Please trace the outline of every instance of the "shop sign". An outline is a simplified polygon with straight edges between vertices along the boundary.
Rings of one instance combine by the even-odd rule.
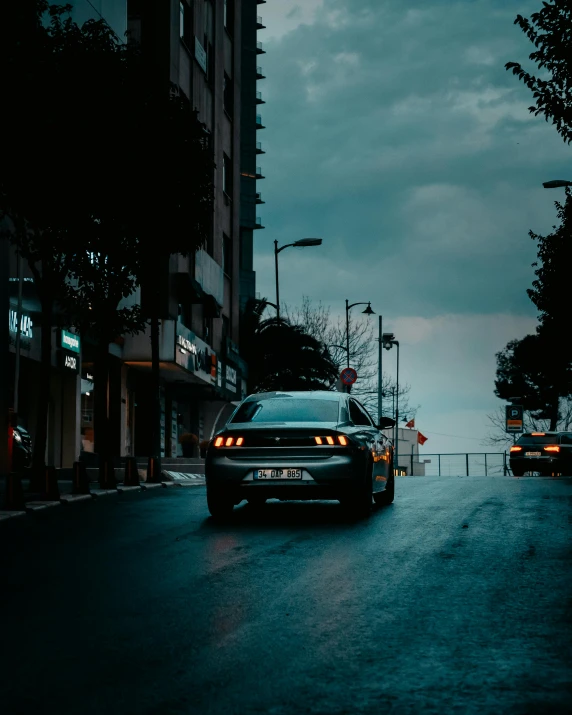
[[[60,363],[63,368],[74,372],[78,372],[79,368],[79,358],[77,355],[70,352],[66,350],[61,350],[60,355]]]
[[[226,376],[225,385],[227,390],[233,393],[237,393],[237,371],[227,363],[226,368]]]
[[[206,343],[197,337],[180,322],[177,326],[176,349],[176,353],[175,362],[182,367],[191,372],[195,373],[204,380],[215,385],[217,384],[217,359],[216,355]]]
[[[177,345],[184,351],[191,354],[196,355],[197,353],[197,349],[196,344],[189,339],[183,336],[184,335],[177,334]]]
[[[33,325],[31,318],[22,312],[20,322],[20,334],[22,337],[31,339],[33,335],[32,331]],[[18,322],[17,315],[17,311],[9,310],[9,331],[13,333],[17,333],[17,328]]]
[[[80,354],[80,337],[76,335],[65,330],[61,330],[61,347],[68,350]]]

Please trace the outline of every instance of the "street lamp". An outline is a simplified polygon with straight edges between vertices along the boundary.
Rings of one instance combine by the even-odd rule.
[[[572,186],[572,181],[564,180],[550,180],[552,181],[543,182],[543,186],[545,189],[556,188],[560,188]]]
[[[362,312],[367,315],[371,315],[375,314],[371,307],[371,302],[357,302],[349,305],[348,299],[345,300],[346,306],[346,341],[347,363],[347,367],[350,367],[350,360],[349,337],[349,312],[352,307],[359,305],[367,305],[367,308]]]
[[[395,337],[393,333],[383,333],[382,337],[383,347],[389,351],[393,345],[397,345],[397,371],[395,397],[395,424],[394,428],[395,432],[395,466],[399,471],[399,452],[398,441],[399,437],[398,433],[399,411],[399,362],[399,341],[395,340]]]
[[[291,244],[287,244],[279,248],[277,239],[274,241],[275,249],[274,248],[275,256],[275,267],[276,289],[276,302],[277,320],[278,324],[280,321],[280,312],[279,289],[278,257],[278,254],[283,250],[289,247],[305,247],[318,246],[322,244],[322,238],[303,238]]]

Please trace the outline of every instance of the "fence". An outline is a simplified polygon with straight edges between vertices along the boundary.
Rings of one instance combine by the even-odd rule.
[[[476,476],[505,475],[510,474],[507,453],[462,453],[428,454],[404,456],[399,455],[399,473],[414,476]]]

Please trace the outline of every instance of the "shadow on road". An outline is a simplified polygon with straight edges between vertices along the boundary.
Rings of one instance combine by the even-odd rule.
[[[255,506],[243,502],[235,508],[231,515],[224,521],[217,521],[210,517],[204,520],[200,526],[200,530],[217,531],[230,527],[234,529],[240,528],[256,530],[261,527],[265,529],[280,529],[291,527],[307,526],[328,529],[333,526],[354,528],[368,523],[369,519],[362,519],[352,516],[345,507],[336,501],[292,501],[282,502],[278,500],[269,500],[265,505]],[[390,514],[393,510],[393,505],[381,507],[374,505],[370,519],[380,517],[383,513]]]

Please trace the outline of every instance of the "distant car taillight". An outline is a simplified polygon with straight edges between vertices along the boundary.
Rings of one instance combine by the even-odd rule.
[[[548,452],[558,452],[560,451],[560,447],[557,445],[549,445],[544,447],[544,450]]]
[[[513,446],[511,447],[510,448],[510,452],[517,452],[522,451],[522,447],[518,446]]]

